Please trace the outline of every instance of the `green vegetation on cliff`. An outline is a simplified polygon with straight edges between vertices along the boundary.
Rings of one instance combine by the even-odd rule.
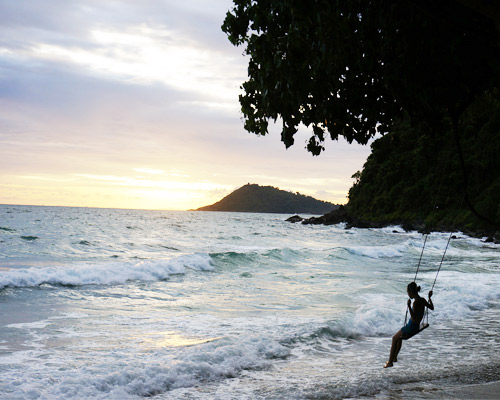
[[[391,132],[373,142],[372,153],[368,158],[362,171],[355,174],[356,181],[349,193],[348,213],[362,220],[377,223],[401,223],[406,222],[423,226],[427,229],[459,229],[490,232],[497,230],[500,216],[500,103],[496,92],[482,97],[469,107],[461,120],[459,140],[463,151],[465,166],[465,174],[458,157],[459,151],[455,142],[451,125],[444,122],[441,129],[431,129],[408,119],[397,124]],[[464,189],[473,208],[490,222],[477,218],[464,201]],[[465,178],[469,184],[465,187]]]
[[[242,212],[271,213],[284,213],[288,214],[292,213],[323,214],[329,212],[336,208],[334,204],[319,200],[297,193],[293,193],[269,186],[260,186],[256,184],[248,184],[231,193],[215,204],[199,208],[197,211],[219,211]]]

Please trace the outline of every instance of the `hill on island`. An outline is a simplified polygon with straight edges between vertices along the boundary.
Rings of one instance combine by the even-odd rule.
[[[256,184],[247,184],[228,195],[219,201],[211,205],[199,208],[195,211],[218,211],[241,212],[270,213],[283,213],[288,214],[293,213],[316,214],[322,214],[330,212],[339,206],[297,193],[288,192],[271,186],[260,186]]]

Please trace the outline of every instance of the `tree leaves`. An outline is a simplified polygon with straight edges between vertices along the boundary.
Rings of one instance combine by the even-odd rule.
[[[450,123],[443,125],[439,135],[434,134],[428,126],[420,125],[407,118],[394,124],[392,131],[372,144],[372,152],[362,170],[353,175],[356,180],[349,192],[348,210],[350,214],[371,222],[398,223],[407,222],[419,224],[425,223],[428,229],[442,229],[483,230],[487,233],[492,229],[474,216],[463,200],[463,186],[461,178],[462,173],[453,142],[453,134]],[[492,221],[500,221],[500,178],[498,174],[500,167],[500,102],[495,94],[488,93],[474,101],[463,116],[461,124],[461,140],[466,151],[465,160],[468,167],[469,186],[468,190],[471,201],[476,207],[477,211]]]
[[[329,0],[234,0],[234,8],[227,14],[222,28],[233,45],[246,45],[245,53],[249,55],[248,80],[242,86],[244,93],[240,98],[246,130],[264,136],[268,131],[268,121],[280,118],[282,122],[282,140],[287,147],[293,145],[298,126],[302,124],[313,129],[307,145],[307,150],[316,155],[323,151],[326,136],[335,139],[342,135],[350,142],[354,141],[364,144],[377,133],[387,133],[395,121],[407,114],[435,127],[441,124],[443,119],[453,114],[460,116],[471,102],[498,82],[500,59],[495,26],[488,18],[453,1],[447,2],[398,0],[389,1]]]

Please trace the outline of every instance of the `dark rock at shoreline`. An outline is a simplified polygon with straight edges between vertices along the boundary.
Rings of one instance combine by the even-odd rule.
[[[295,223],[304,221],[304,218],[303,218],[298,215],[293,215],[295,216],[290,217],[285,221]]]
[[[319,217],[313,217],[303,220],[301,224],[318,224],[331,225],[345,222],[349,222],[351,219],[346,210],[344,206],[340,205],[336,210],[331,211],[331,212]]]
[[[316,225],[320,224],[327,225],[333,225],[341,223],[345,223],[345,229],[355,228],[383,228],[388,226],[399,225],[405,232],[414,231],[424,234],[428,234],[432,232],[450,232],[462,229],[450,226],[446,224],[441,224],[430,229],[426,227],[424,221],[416,222],[401,221],[379,222],[375,222],[365,221],[349,214],[346,208],[341,205],[336,209],[320,217],[313,217],[305,219],[297,215],[295,215],[286,220],[293,223],[300,222],[306,225]],[[500,244],[500,230],[494,233],[478,230],[477,231],[463,230],[463,233],[471,237],[480,238],[485,238],[484,243],[491,243]],[[451,238],[456,238],[456,236]]]
[[[482,242],[486,243],[489,243],[500,244],[500,232],[497,231],[494,235],[488,235],[484,241]]]
[[[319,217],[313,217],[303,220],[302,223],[307,225],[309,224],[316,225],[314,224],[332,225],[342,223],[346,223],[346,229],[349,229],[353,227],[362,228],[380,228],[385,226],[387,224],[370,222],[361,220],[349,214],[346,208],[341,205],[335,210],[331,211],[331,212]]]

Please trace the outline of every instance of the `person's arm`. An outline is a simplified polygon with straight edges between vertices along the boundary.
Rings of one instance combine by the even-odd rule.
[[[427,301],[427,306],[430,310],[434,310],[434,306],[432,301],[431,299],[433,292],[431,291],[433,290],[429,291],[428,302]]]
[[[411,299],[408,299],[407,305],[409,310],[411,319],[414,321],[415,321],[414,311],[412,307],[411,306]]]

